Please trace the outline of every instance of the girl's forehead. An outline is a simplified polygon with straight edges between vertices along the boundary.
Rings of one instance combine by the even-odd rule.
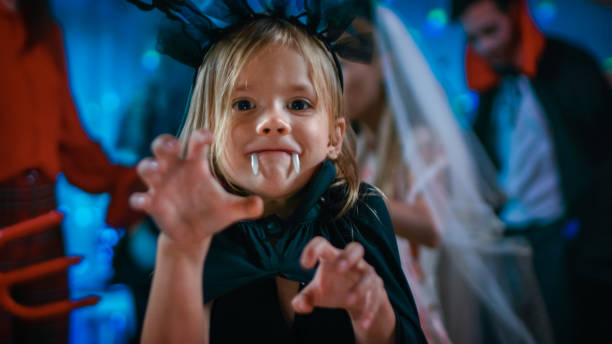
[[[276,67],[275,69],[282,68],[289,64],[299,65],[306,68],[310,67],[307,60],[301,50],[292,45],[271,43],[265,45],[254,51],[248,59],[248,60],[241,72],[249,69],[254,70],[261,70],[260,67]]]
[[[284,45],[273,45],[271,44],[261,48],[257,51],[248,59],[239,73],[234,88],[235,91],[255,89],[259,86],[283,86],[288,89],[295,88],[312,89],[314,92],[314,87],[311,76],[311,66],[303,55],[301,51],[293,47]]]

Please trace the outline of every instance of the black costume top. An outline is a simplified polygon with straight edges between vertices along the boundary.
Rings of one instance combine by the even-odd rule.
[[[238,222],[214,237],[205,263],[204,284],[205,303],[214,300],[211,315],[210,337],[212,343],[351,343],[355,341],[353,331],[348,312],[343,309],[316,308],[310,315],[296,314],[293,325],[289,326],[281,315],[275,281],[276,276],[299,282],[301,289],[313,279],[315,270],[303,270],[299,263],[302,250],[314,236],[323,236],[334,246],[342,248],[352,241],[361,243],[365,250],[365,259],[383,280],[390,301],[396,316],[396,343],[426,343],[425,338],[421,329],[415,304],[401,268],[397,245],[387,209],[381,196],[370,186],[361,184],[359,199],[354,207],[341,217],[337,217],[344,199],[345,186],[331,186],[336,178],[336,170],[331,161],[326,160],[302,192],[300,204],[292,215],[285,220],[274,215],[259,219]]]

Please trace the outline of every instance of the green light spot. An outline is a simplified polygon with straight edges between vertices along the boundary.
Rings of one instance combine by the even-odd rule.
[[[612,73],[612,57],[607,57],[609,58],[604,59],[604,69],[607,71],[611,71]]]
[[[427,16],[427,21],[431,26],[436,28],[440,28],[444,27],[447,23],[448,21],[446,12],[442,9],[438,8],[433,8],[435,9],[430,10]]]

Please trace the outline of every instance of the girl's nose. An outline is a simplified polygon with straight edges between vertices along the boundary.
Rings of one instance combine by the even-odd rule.
[[[259,135],[285,135],[289,134],[291,130],[290,126],[284,117],[276,111],[272,110],[271,113],[265,114],[257,126],[256,130]]]

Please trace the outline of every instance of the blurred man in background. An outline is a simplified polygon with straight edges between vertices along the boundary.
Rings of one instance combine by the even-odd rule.
[[[612,219],[608,213],[612,208],[612,96],[609,83],[593,58],[582,50],[560,40],[543,36],[529,16],[526,2],[522,0],[453,0],[451,17],[460,20],[468,39],[465,61],[468,87],[480,93],[480,102],[473,128],[497,168],[499,185],[507,197],[499,209],[500,216],[507,226],[507,234],[523,236],[531,243],[534,253],[534,266],[552,323],[556,341],[562,343],[578,340],[586,342],[609,342],[612,338],[606,319],[598,314],[607,314],[612,307]]]

